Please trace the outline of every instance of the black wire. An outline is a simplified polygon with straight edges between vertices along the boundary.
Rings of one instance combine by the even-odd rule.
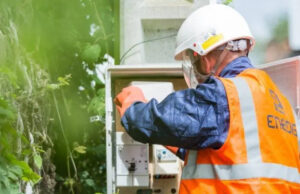
[[[151,42],[159,40],[168,38],[176,36],[178,34],[174,34],[170,35],[154,39],[147,40],[140,42],[137,43],[132,46],[124,53],[120,59],[120,64],[122,64],[122,62],[127,54],[134,48],[139,45],[142,44],[149,42]]]

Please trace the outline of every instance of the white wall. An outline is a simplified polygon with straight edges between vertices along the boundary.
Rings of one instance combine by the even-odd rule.
[[[178,29],[184,20],[197,6],[201,6],[208,3],[209,0],[131,0],[120,0],[120,6],[121,36],[120,38],[121,56],[135,45],[139,44],[129,51],[123,59],[122,58],[121,64],[167,63],[175,63],[173,57],[175,49],[175,40]],[[148,41],[152,40],[154,41],[138,44],[144,41]],[[158,40],[153,40],[154,39],[160,39]],[[162,38],[167,37],[169,38]]]

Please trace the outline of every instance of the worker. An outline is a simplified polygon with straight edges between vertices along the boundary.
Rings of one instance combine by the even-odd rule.
[[[174,92],[169,95],[159,104],[154,98],[147,103],[141,90],[133,86],[125,88],[115,98],[116,106],[122,116],[121,121],[128,134],[134,139],[140,142],[167,145],[185,161],[180,184],[180,194],[219,193],[300,193],[300,168],[296,117],[293,110],[288,101],[266,73],[255,68],[251,63],[248,57],[249,51],[253,48],[255,41],[244,18],[232,8],[224,5],[216,4],[211,4],[198,9],[185,20],[179,30],[177,37],[177,47],[175,53],[175,59],[183,61],[183,73],[189,89]]]

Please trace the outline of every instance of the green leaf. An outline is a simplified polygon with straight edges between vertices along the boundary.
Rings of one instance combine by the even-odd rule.
[[[8,172],[8,173],[7,177],[14,181],[17,181],[18,180],[18,176],[17,176],[13,173],[12,172]]]
[[[74,147],[74,150],[79,153],[81,154],[85,154],[86,153],[86,149],[88,149],[84,146],[78,146]]]
[[[56,90],[62,87],[62,86],[66,86],[69,85],[71,77],[72,77],[71,74],[68,74],[63,77],[59,77],[57,78],[58,82],[58,83],[47,84],[47,88],[51,90]]]
[[[26,156],[31,154],[32,152],[32,150],[28,149],[24,149],[23,151],[22,149],[22,154]]]
[[[24,173],[22,173],[22,169],[17,166],[11,166],[10,169],[10,171],[19,176],[20,176]]]
[[[88,186],[93,187],[95,186],[95,183],[93,179],[86,179],[85,182]]]
[[[5,116],[9,118],[13,118],[14,114],[8,109],[7,109],[0,107],[0,115],[1,115]]]
[[[99,59],[101,51],[101,49],[100,45],[96,44],[92,45],[88,44],[84,49],[82,53],[82,59],[87,62],[89,63],[93,63],[97,62],[98,58]]]
[[[94,97],[90,102],[88,106],[88,112],[99,115],[103,117],[105,116],[105,88],[102,88],[97,91],[97,96]]]
[[[9,158],[12,164],[13,164],[21,168],[23,172],[22,180],[27,181],[32,181],[35,185],[41,178],[41,177],[33,171],[25,161],[21,161],[16,159],[13,155],[10,155]]]
[[[59,86],[65,86],[69,85],[70,80],[71,78],[71,74],[67,74],[69,75],[65,75],[64,77],[58,77]]]
[[[64,185],[69,186],[73,187],[71,186],[75,184],[75,180],[72,178],[67,178],[64,183]]]
[[[8,169],[8,176],[7,174],[8,178],[9,178],[14,181],[18,181],[20,177],[24,176],[23,175],[22,169],[17,166],[10,166]]]
[[[89,176],[89,172],[87,171],[83,171],[82,173],[82,177],[85,178],[87,178]]]
[[[7,177],[3,177],[1,181],[3,183],[5,187],[9,187],[10,183],[9,179]]]
[[[42,159],[40,155],[39,154],[35,154],[37,155],[34,155],[34,164],[38,167],[36,168],[41,169],[42,165]]]
[[[42,149],[38,147],[37,146],[36,151],[37,151],[41,153],[45,153],[45,150]]]

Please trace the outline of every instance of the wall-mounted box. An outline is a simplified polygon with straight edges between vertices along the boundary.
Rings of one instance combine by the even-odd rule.
[[[153,92],[153,88],[156,88],[156,96],[160,102],[166,95],[174,90],[184,89],[187,87],[185,83],[181,69],[181,65],[160,65],[131,65],[113,66],[108,68],[106,78],[106,136],[107,158],[107,193],[112,194],[118,191],[122,194],[146,193],[152,191],[163,193],[178,193],[178,189],[181,172],[181,167],[182,161],[162,146],[158,145],[152,145],[144,144],[134,141],[124,130],[120,123],[120,117],[112,101],[117,94],[125,87],[129,85],[134,85],[145,90],[145,97],[150,99]]]

